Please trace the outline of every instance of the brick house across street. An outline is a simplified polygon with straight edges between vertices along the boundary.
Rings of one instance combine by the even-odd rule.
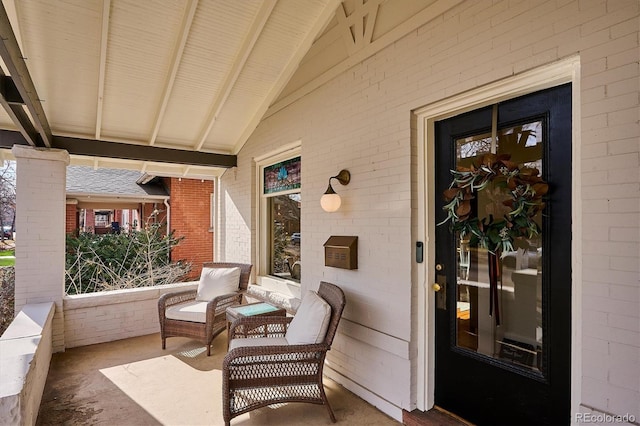
[[[86,166],[69,166],[67,170],[66,185],[66,233],[86,232],[100,234],[142,229],[149,223],[169,224],[169,229],[174,231],[176,237],[185,237],[171,254],[173,260],[185,260],[192,263],[191,273],[184,279],[197,279],[200,273],[202,263],[213,260],[213,237],[211,223],[211,204],[213,185],[212,180],[163,177],[154,176],[136,171],[121,169],[95,168]]]

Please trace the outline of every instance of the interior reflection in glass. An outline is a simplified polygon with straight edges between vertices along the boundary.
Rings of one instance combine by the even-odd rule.
[[[462,239],[457,235],[457,311],[457,346],[509,363],[513,363],[535,370],[540,370],[542,363],[543,330],[542,325],[542,234],[535,238],[518,240],[514,244],[515,251],[506,253],[501,263],[501,278],[499,300],[501,314],[501,325],[497,326],[494,318],[489,315],[489,282],[487,250],[477,247],[468,238]],[[510,154],[512,161],[542,170],[543,144],[543,121],[535,121],[523,125],[500,129],[497,136],[496,149],[498,154]],[[498,218],[510,211],[501,202],[509,197],[507,189],[490,186],[476,194],[473,208],[480,219],[493,215]],[[479,134],[456,141],[456,166],[468,167],[480,156],[491,151],[491,134]],[[540,226],[542,217],[536,217]]]

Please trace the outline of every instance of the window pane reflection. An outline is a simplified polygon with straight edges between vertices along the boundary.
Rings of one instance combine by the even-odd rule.
[[[500,313],[500,326],[496,324],[495,317],[489,316],[489,256],[487,250],[478,247],[469,240],[457,237],[457,306],[456,313],[457,333],[456,346],[509,363],[513,363],[534,370],[540,370],[542,365],[543,330],[542,323],[543,308],[542,301],[542,235],[529,239],[519,239],[514,242],[514,251],[505,253],[501,263],[500,281],[498,285],[498,301]],[[496,146],[496,154],[510,154],[512,162],[538,168],[542,172],[543,162],[543,121],[534,121],[529,123],[498,130]],[[509,198],[508,189],[493,185],[477,193],[472,207],[480,219],[490,216],[501,217],[510,211],[502,202]],[[456,140],[456,166],[469,167],[480,156],[491,151],[491,134],[479,134]],[[540,226],[543,218],[539,214],[536,220]]]
[[[300,248],[301,241],[300,224],[301,193],[295,193],[293,194],[273,196],[268,199],[271,225],[270,233],[271,251],[270,274],[283,278],[291,279],[299,282],[301,277]]]

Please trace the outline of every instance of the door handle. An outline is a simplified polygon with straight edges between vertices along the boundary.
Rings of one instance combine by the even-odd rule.
[[[445,274],[436,274],[436,282],[432,284],[432,288],[435,292],[436,304],[436,308],[439,309],[446,310],[447,308],[446,304],[447,304],[446,300],[447,292],[447,282]]]

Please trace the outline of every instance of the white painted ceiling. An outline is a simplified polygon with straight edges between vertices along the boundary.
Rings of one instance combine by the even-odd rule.
[[[255,0],[2,0],[54,135],[214,153],[237,154],[261,120],[284,107],[460,1],[455,0]],[[87,157],[71,158],[75,164],[138,169],[149,173],[202,177],[218,175],[222,169]],[[0,113],[0,129],[16,129],[3,109]]]

